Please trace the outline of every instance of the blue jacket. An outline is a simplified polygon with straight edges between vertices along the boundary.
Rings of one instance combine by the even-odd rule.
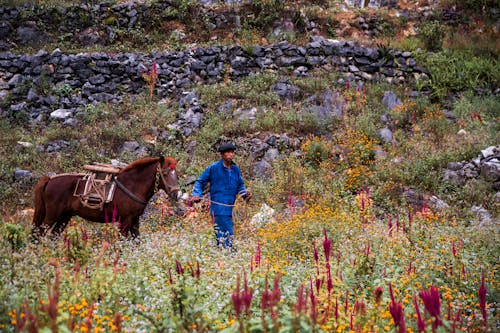
[[[230,169],[224,166],[222,158],[208,167],[196,181],[193,189],[192,196],[197,196],[201,197],[203,189],[210,182],[210,197],[211,203],[210,208],[210,212],[215,215],[232,215],[232,210],[238,193],[244,196],[246,195],[246,191],[239,167],[233,163]]]

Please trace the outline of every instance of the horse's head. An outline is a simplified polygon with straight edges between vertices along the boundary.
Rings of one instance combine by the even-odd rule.
[[[163,189],[168,195],[170,199],[176,206],[176,214],[180,216],[184,215],[187,209],[181,197],[182,193],[178,184],[178,176],[176,170],[177,160],[171,157],[160,157],[160,163],[158,169],[160,176],[161,180],[158,186],[159,189]]]
[[[160,161],[158,168],[158,172],[160,176],[160,181],[157,188],[164,190],[172,201],[178,201],[182,195],[178,182],[178,176],[176,170],[177,160],[171,157],[160,157]]]

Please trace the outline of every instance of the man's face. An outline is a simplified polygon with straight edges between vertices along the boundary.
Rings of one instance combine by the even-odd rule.
[[[235,155],[235,152],[233,151],[228,151],[221,153],[222,159],[227,163],[231,163]]]

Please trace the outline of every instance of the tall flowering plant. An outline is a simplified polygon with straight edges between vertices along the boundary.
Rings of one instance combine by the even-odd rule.
[[[478,291],[479,301],[481,311],[484,322],[487,324],[486,302],[486,295],[487,291],[485,285],[485,279],[484,270],[482,273],[481,283],[480,287]]]
[[[406,327],[404,314],[403,307],[401,303],[396,301],[394,296],[393,289],[391,284],[389,284],[389,289],[390,293],[391,301],[389,305],[389,311],[394,321],[395,326],[398,327],[398,333],[403,333],[406,331]]]
[[[437,287],[432,286],[427,290],[422,290],[418,293],[423,302],[426,312],[430,314],[434,318],[433,327],[434,332],[437,328],[437,327],[442,325],[441,314],[440,315],[441,309],[441,304],[439,291]]]
[[[148,87],[149,95],[149,100],[151,103],[155,86],[158,79],[158,75],[157,64],[153,63],[151,70],[146,69],[142,71],[142,77],[146,82]]]
[[[248,280],[245,272],[244,274],[243,290],[241,290],[240,285],[240,276],[238,275],[236,283],[236,287],[231,295],[231,299],[234,311],[236,316],[239,321],[239,332],[245,332],[244,324],[243,315],[246,315],[246,317],[250,317],[250,312],[251,304],[253,297],[253,288],[248,287]]]

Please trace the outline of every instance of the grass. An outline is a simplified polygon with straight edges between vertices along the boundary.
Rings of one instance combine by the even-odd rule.
[[[261,227],[252,226],[247,219],[236,219],[236,228],[238,253],[233,255],[213,247],[209,218],[204,212],[189,220],[172,219],[154,215],[144,221],[142,242],[138,244],[119,238],[111,226],[96,226],[77,219],[68,229],[64,240],[55,241],[44,238],[40,244],[27,244],[28,218],[13,216],[3,224],[2,265],[9,267],[10,274],[2,274],[2,292],[5,308],[0,314],[4,330],[27,329],[36,317],[36,328],[57,326],[61,330],[81,332],[142,330],[160,332],[164,330],[187,331],[249,331],[251,327],[270,330],[274,327],[293,330],[300,323],[305,331],[344,331],[348,329],[386,331],[395,326],[389,310],[389,283],[395,291],[395,302],[405,307],[406,327],[416,330],[415,310],[412,301],[415,295],[423,313],[424,305],[417,294],[433,285],[438,288],[441,301],[440,310],[445,326],[456,325],[460,330],[470,332],[483,331],[495,323],[494,299],[497,264],[493,259],[498,250],[498,239],[491,238],[494,226],[480,228],[481,232],[467,232],[468,228],[456,219],[427,212],[404,215],[388,215],[374,219],[371,213],[373,203],[368,195],[363,198],[359,196],[344,197],[339,201],[313,201],[293,216],[281,215]],[[247,279],[252,297],[247,313],[238,314],[234,300],[238,278],[243,291],[243,279]],[[487,308],[489,323],[485,326],[477,296],[482,272],[485,272],[485,287],[488,291]],[[280,295],[277,303],[263,303],[267,288]],[[257,203],[247,207],[237,206],[240,217],[247,210],[255,212]],[[325,240],[331,242],[328,259],[325,255]],[[12,225],[21,226],[16,231],[4,231]],[[460,309],[462,321],[458,322],[453,319]],[[301,288],[308,298],[300,301]],[[381,296],[375,296],[377,287],[382,290]],[[165,205],[161,200],[152,205]],[[296,306],[303,301],[301,310]],[[445,316],[451,310],[452,317]]]

